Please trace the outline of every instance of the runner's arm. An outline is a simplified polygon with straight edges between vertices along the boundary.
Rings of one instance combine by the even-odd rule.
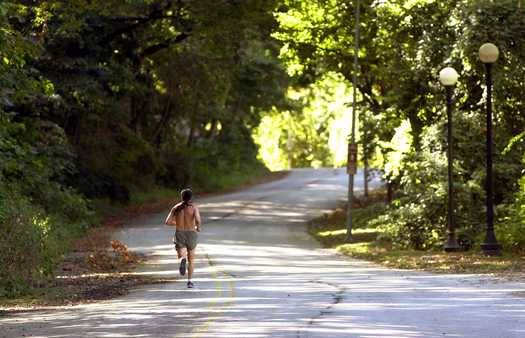
[[[174,226],[176,225],[176,222],[173,213],[174,215],[174,208],[172,208],[165,221],[166,226],[167,225]]]
[[[195,209],[195,219],[196,229],[199,233],[201,229],[201,227],[202,222],[201,217],[199,211],[199,210],[196,206]]]

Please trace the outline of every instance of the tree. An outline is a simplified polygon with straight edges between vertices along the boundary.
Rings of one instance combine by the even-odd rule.
[[[523,44],[519,43],[522,38],[523,16],[520,2],[512,1],[402,1],[363,2],[358,81],[360,104],[361,127],[369,127],[360,140],[366,145],[377,143],[385,159],[396,149],[389,149],[395,128],[405,121],[410,122],[411,150],[403,156],[398,169],[386,179],[400,188],[398,208],[392,208],[395,222],[393,236],[401,236],[408,221],[417,219],[419,226],[411,230],[417,232],[416,240],[407,244],[423,248],[441,243],[425,236],[433,233],[442,234],[444,220],[441,204],[447,197],[437,192],[446,179],[441,173],[441,164],[435,162],[437,155],[445,150],[444,126],[443,91],[437,80],[437,74],[445,65],[454,66],[461,74],[457,100],[459,105],[456,119],[464,129],[455,128],[465,137],[457,136],[454,171],[457,175],[459,200],[458,209],[460,227],[471,243],[482,229],[482,221],[479,213],[473,212],[482,208],[483,186],[483,161],[473,149],[478,149],[484,136],[480,113],[483,109],[483,68],[477,57],[477,49],[485,41],[498,42],[503,54],[496,67],[496,148],[498,152],[496,170],[497,184],[496,203],[504,206],[517,189],[516,178],[523,167],[520,158],[523,153],[522,145],[516,142],[507,153],[501,153],[502,149],[523,130],[521,95],[519,88],[522,75]],[[353,42],[352,34],[354,3],[350,1],[287,1],[278,17],[281,25],[276,36],[284,42],[283,58],[301,81],[311,81],[328,70],[340,72],[349,82],[352,76],[351,54]],[[370,148],[362,147],[367,160]],[[426,207],[412,208],[416,205],[426,205]],[[492,30],[495,25],[503,29]],[[442,196],[438,201],[432,197]]]

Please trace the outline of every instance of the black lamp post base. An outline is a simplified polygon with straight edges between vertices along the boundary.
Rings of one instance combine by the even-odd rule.
[[[501,245],[500,245],[497,243],[484,243],[480,245],[485,255],[492,256],[500,256],[501,254]]]
[[[444,246],[444,251],[447,252],[457,252],[461,251],[461,247],[459,245],[455,244],[456,245],[447,243]]]
[[[456,252],[461,251],[461,248],[454,237],[449,236],[447,243],[445,243],[444,248],[443,246],[445,252]]]

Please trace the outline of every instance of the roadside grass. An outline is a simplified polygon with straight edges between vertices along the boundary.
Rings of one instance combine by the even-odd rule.
[[[207,178],[205,182],[196,181],[192,189],[194,193],[197,197],[204,197],[213,194],[221,194],[241,189],[251,185],[258,184],[281,178],[287,175],[289,171],[278,171],[272,172],[263,167],[255,167],[247,169],[231,172],[227,174],[215,174],[212,181]],[[141,204],[165,200],[178,201],[179,197],[180,189],[176,189],[156,186],[148,191],[132,191],[130,198],[130,204]]]
[[[525,271],[525,258],[524,254],[504,252],[501,257],[493,257],[485,256],[478,248],[465,252],[446,253],[440,250],[422,251],[395,248],[391,243],[381,240],[381,231],[375,226],[368,225],[368,221],[383,213],[386,207],[383,191],[375,191],[368,199],[358,198],[353,209],[353,227],[352,236],[354,240],[350,243],[346,243],[346,208],[339,208],[332,213],[323,216],[310,222],[309,231],[324,247],[336,249],[340,253],[359,259],[370,261],[391,268],[421,270],[444,273],[489,273],[514,278],[522,278]]]
[[[157,186],[152,189],[148,191],[135,191],[131,193],[130,200],[130,204],[142,204],[160,200],[169,199],[175,200],[179,197],[180,190]]]
[[[107,198],[95,199],[91,200],[91,206],[98,218],[96,223],[106,225],[122,225],[123,222],[141,215],[166,211],[171,206],[172,206],[180,200],[180,189],[156,186],[146,191],[142,190],[130,191],[130,202],[125,204],[112,201]],[[238,171],[227,175],[221,174],[214,176],[213,183],[202,184],[197,183],[192,188],[197,201],[202,198],[217,194],[222,194],[236,191],[250,186],[267,182],[285,177],[290,172],[286,171],[278,171],[272,172],[260,166],[249,171]]]
[[[122,227],[130,220],[139,216],[167,211],[179,198],[179,190],[158,187],[148,192],[132,192],[130,204],[126,206],[111,204],[109,200],[101,200],[95,201],[95,210],[103,216],[98,224],[88,229],[86,235],[70,244],[73,250],[70,254],[66,255],[55,271],[54,276],[47,281],[35,286],[29,293],[13,298],[0,297],[0,316],[7,313],[19,311],[25,311],[50,306],[57,306],[78,304],[110,299],[127,293],[131,288],[142,285],[168,282],[174,280],[141,275],[134,273],[137,266],[146,261],[148,257],[142,257],[127,250],[124,243],[112,241],[113,232]],[[257,184],[265,183],[285,177],[288,171],[273,172],[265,171],[259,171],[241,177],[228,179],[221,179],[221,189],[213,190],[195,190],[196,199],[236,191]]]

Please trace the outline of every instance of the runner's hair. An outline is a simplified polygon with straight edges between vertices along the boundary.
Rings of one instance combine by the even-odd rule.
[[[192,205],[191,200],[192,196],[192,192],[191,189],[185,189],[181,191],[181,193],[182,203],[180,204],[175,208],[175,212],[179,212],[187,207]]]

